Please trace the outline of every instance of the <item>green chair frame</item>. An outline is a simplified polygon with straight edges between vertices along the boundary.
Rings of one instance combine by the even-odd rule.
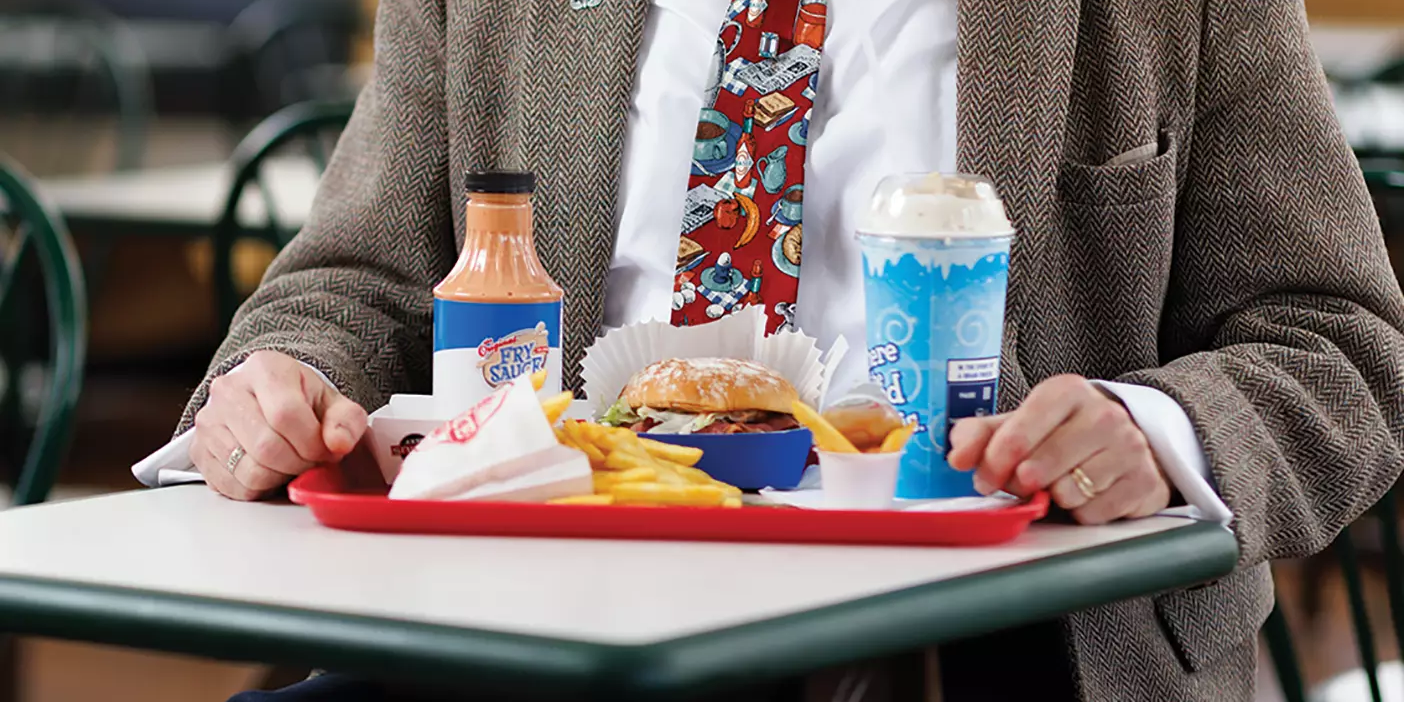
[[[280,250],[297,232],[280,224],[272,190],[260,171],[268,158],[298,141],[305,142],[307,156],[320,172],[324,172],[330,158],[324,138],[332,131],[340,132],[350,119],[354,106],[351,102],[308,102],[289,106],[270,116],[253,129],[235,149],[230,162],[234,177],[220,217],[213,232],[213,279],[216,312],[222,337],[227,332],[241,301],[233,279],[232,256],[235,243],[243,237],[265,241]],[[256,187],[263,201],[266,220],[261,227],[247,227],[240,221],[239,208],[246,191],[251,185]]]
[[[48,306],[51,372],[36,426],[18,478],[12,503],[17,506],[42,502],[50,493],[67,450],[74,426],[74,416],[82,384],[87,344],[88,315],[84,280],[74,244],[54,210],[40,200],[29,176],[7,158],[0,156],[0,194],[6,204],[0,207],[0,214],[18,224],[13,255],[0,261],[0,314],[12,305],[24,303],[21,266],[31,254],[38,262]]]
[[[1384,702],[1378,672],[1380,663],[1368,614],[1358,545],[1350,528],[1338,535],[1331,548],[1341,568],[1346,588],[1351,618],[1363,670],[1373,702]],[[1399,518],[1396,489],[1392,489],[1353,527],[1377,524],[1379,528],[1389,607],[1395,637],[1400,651],[1404,653],[1404,553],[1401,549]],[[1304,702],[1307,696],[1292,638],[1279,601],[1264,624],[1263,633],[1286,702]],[[1361,160],[1365,179],[1372,193],[1404,197],[1404,160],[1363,154]]]

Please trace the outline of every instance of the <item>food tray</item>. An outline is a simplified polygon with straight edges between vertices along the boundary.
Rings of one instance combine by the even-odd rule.
[[[757,506],[737,509],[683,507],[554,505],[529,503],[388,500],[385,489],[346,490],[339,467],[322,465],[293,480],[288,491],[293,502],[308,507],[320,523],[338,529],[372,532],[529,537],[936,546],[991,545],[1013,539],[1048,511],[1046,492],[1008,509],[960,512],[836,511]]]

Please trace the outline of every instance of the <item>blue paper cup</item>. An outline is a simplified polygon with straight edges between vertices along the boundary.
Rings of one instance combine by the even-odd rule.
[[[892,404],[909,420],[918,422],[918,430],[908,445],[898,476],[897,497],[907,499],[974,496],[972,473],[953,470],[945,461],[950,427],[956,419],[995,413],[1010,249],[1014,234],[991,183],[975,176],[904,175],[888,178],[879,186],[869,218],[859,235],[865,271],[866,333],[870,379],[882,386]]]

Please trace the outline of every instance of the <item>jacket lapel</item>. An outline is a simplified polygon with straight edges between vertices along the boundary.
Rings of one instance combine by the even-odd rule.
[[[1079,16],[1078,0],[959,0],[958,77],[958,168],[993,179],[1018,230],[1013,249],[1002,361],[1001,412],[1014,407],[1027,393],[1031,383],[1019,366],[1017,341],[1020,322],[1031,310],[1027,302],[1039,287],[1036,276],[1025,275],[1028,257],[1046,249],[1042,243],[1060,235],[1056,214],[1056,186],[1073,72]]]
[[[475,53],[464,65],[469,127],[468,159],[473,167],[518,168],[532,170],[539,177],[535,208],[536,246],[545,266],[565,291],[564,365],[568,386],[577,385],[579,361],[599,330],[615,231],[614,218],[627,112],[649,1],[639,0],[474,0],[463,7],[485,26],[472,33],[484,41],[472,42]]]

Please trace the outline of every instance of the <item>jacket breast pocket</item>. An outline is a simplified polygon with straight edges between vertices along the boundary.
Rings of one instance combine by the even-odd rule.
[[[1243,645],[1257,635],[1273,606],[1273,585],[1268,565],[1263,564],[1245,570],[1237,571],[1214,583],[1164,594],[1155,598],[1156,609],[1160,622],[1182,665],[1189,673],[1214,668],[1232,650]]]
[[[1175,231],[1177,176],[1177,142],[1170,132],[1162,131],[1156,150],[1147,149],[1149,158],[1116,165],[1093,166],[1065,161],[1060,168],[1057,189],[1058,227],[1054,236],[1026,245],[1022,264],[1026,280],[1035,280],[1053,303],[1041,303],[1038,313],[1020,313],[1020,333],[1043,339],[1050,345],[1048,357],[1061,360],[1042,372],[1074,372],[1091,377],[1110,377],[1157,362],[1160,312],[1169,283]]]
[[[1174,133],[1163,129],[1158,137],[1156,153],[1151,159],[1115,165],[1090,165],[1066,161],[1060,167],[1058,181],[1058,198],[1062,203],[1095,208],[1132,206],[1168,198],[1175,193],[1177,178],[1178,143]]]

